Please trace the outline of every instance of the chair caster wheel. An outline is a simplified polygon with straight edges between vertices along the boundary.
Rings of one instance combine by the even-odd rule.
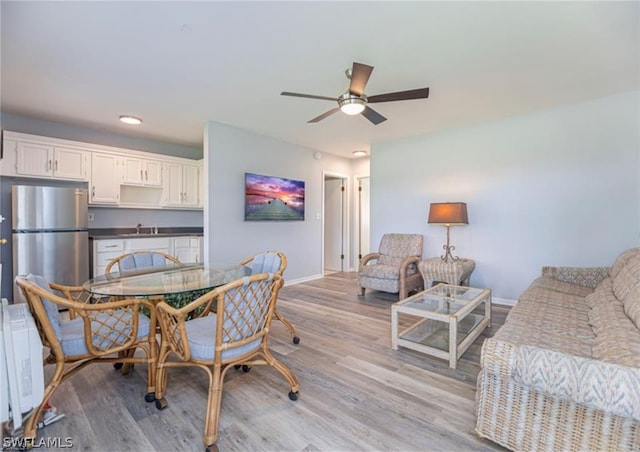
[[[113,364],[114,369],[119,370],[123,367],[123,363],[119,362]]]
[[[158,410],[164,410],[166,407],[167,409],[168,404],[165,398],[163,396],[163,398],[155,400],[155,405]]]
[[[242,365],[242,368],[243,372],[248,373],[250,371],[251,367],[247,365]]]
[[[233,368],[236,370],[238,370],[243,366],[238,364],[233,366],[235,367]]]
[[[156,400],[155,396],[155,392],[150,392],[145,395],[145,402],[150,403],[155,401]]]
[[[296,392],[290,391],[288,395],[290,400],[295,401],[298,399],[298,392]]]
[[[293,344],[297,344],[296,345],[300,343],[300,338],[298,336],[294,336],[293,339]]]
[[[217,445],[215,444],[213,444],[206,447],[205,452],[218,452],[219,450]]]

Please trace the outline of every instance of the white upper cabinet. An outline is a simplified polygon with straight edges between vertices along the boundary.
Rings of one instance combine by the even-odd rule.
[[[183,183],[184,197],[183,204],[186,206],[194,207],[199,205],[199,170],[197,165],[183,165]]]
[[[88,180],[87,176],[90,157],[90,152],[80,149],[29,142],[24,142],[18,141],[16,147],[16,175],[21,176],[26,176],[84,181]]]
[[[120,187],[121,176],[120,175],[121,160],[117,155],[94,153],[92,157],[91,186],[89,201],[90,204],[107,204],[111,205],[119,203]]]
[[[140,158],[125,157],[123,160],[123,174],[122,183],[128,185],[148,186],[161,187],[162,185],[162,164],[160,161],[140,159]]]
[[[196,210],[202,209],[202,161],[133,150],[7,131],[2,134],[3,154],[0,160],[0,176],[88,182],[90,194],[89,204],[95,205],[116,206],[122,208],[142,208],[149,209],[178,208]]]
[[[163,205],[173,207],[199,207],[199,174],[198,165],[189,165],[174,163],[165,163],[165,180],[163,201]]]

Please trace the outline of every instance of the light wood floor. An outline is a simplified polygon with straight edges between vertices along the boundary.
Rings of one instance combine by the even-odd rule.
[[[390,346],[390,307],[398,296],[372,291],[359,298],[355,273],[336,273],[319,280],[283,288],[279,298],[279,311],[296,325],[302,343],[294,346],[281,322],[273,322],[271,345],[275,355],[293,370],[300,383],[300,399],[295,402],[289,400],[287,383],[276,371],[264,366],[255,367],[248,373],[231,370],[226,379],[223,393],[218,446],[221,451],[429,451],[502,450],[498,446],[475,435],[475,381],[479,368],[479,356],[482,339],[493,334],[504,321],[509,308],[493,306],[494,326],[485,332],[462,357],[456,370],[451,370],[445,361],[404,349],[393,351]],[[62,385],[51,400],[65,418],[38,431],[39,438],[70,437],[76,451],[202,451],[203,422],[208,384],[205,373],[198,369],[170,369],[167,398],[170,407],[162,411],[144,402],[146,369],[138,364],[131,375],[122,376],[108,364],[88,367]]]

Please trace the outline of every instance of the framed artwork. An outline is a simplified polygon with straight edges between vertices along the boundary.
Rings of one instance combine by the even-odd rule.
[[[245,221],[303,221],[305,208],[305,182],[296,180],[250,173],[245,173]]]

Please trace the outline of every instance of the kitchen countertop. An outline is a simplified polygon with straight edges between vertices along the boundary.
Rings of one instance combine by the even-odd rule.
[[[129,238],[169,237],[186,236],[203,236],[203,228],[197,227],[158,227],[158,234],[148,234],[149,228],[144,225],[140,230],[145,232],[136,233],[136,228],[115,228],[89,229],[89,239],[106,239]]]

